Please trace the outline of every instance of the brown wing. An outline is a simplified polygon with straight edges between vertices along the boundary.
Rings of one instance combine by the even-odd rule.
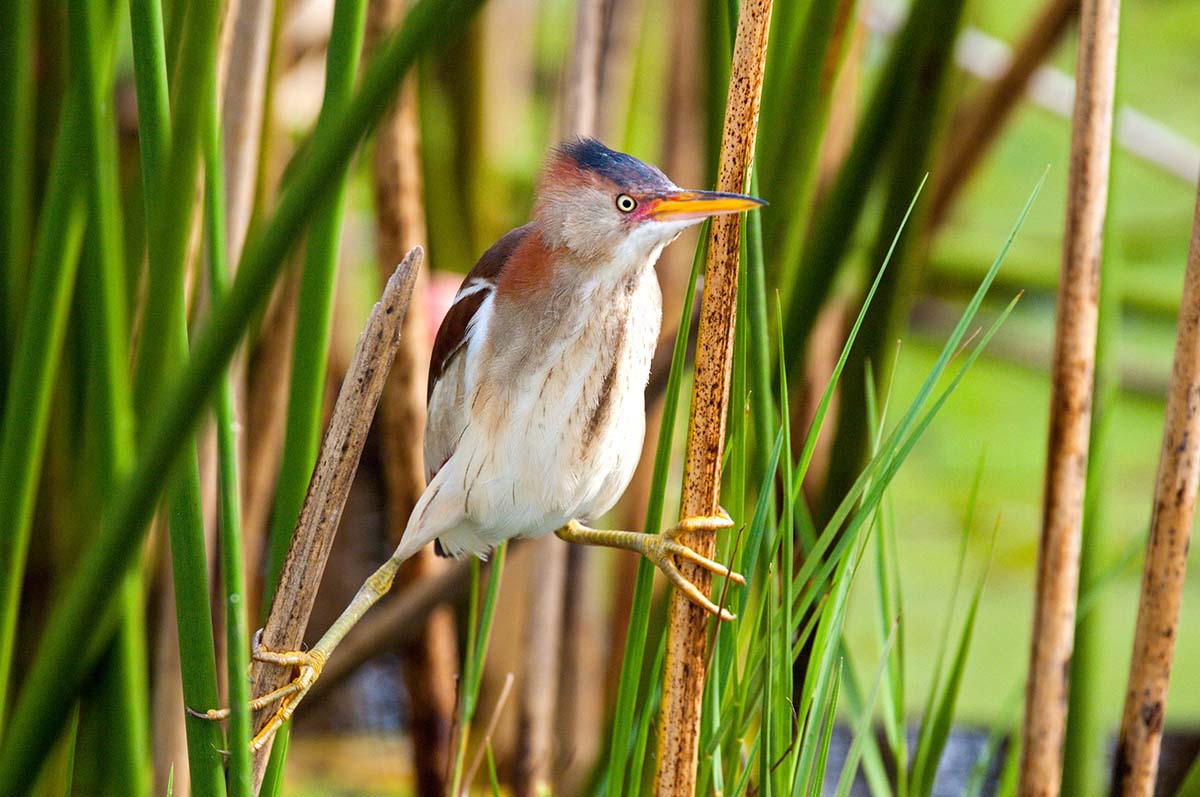
[[[452,305],[439,327],[432,350],[427,391],[427,400],[432,396],[434,388],[454,357],[466,342],[468,332],[477,311],[484,301],[495,289],[496,281],[515,249],[531,230],[531,225],[527,224],[510,231],[485,252],[464,280]]]

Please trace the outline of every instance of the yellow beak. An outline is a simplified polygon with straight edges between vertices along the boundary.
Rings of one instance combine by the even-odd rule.
[[[685,190],[662,195],[653,200],[647,214],[650,218],[660,221],[678,221],[697,220],[717,215],[742,212],[755,209],[768,203],[762,200],[748,195],[723,192],[691,191]]]

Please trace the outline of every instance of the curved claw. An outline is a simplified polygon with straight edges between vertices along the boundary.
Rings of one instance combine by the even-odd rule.
[[[664,552],[683,558],[719,576],[725,577],[740,585],[745,585],[746,581],[743,575],[731,570],[726,566],[714,560],[704,556],[687,546],[673,540],[666,540],[662,546]]]
[[[258,661],[286,666],[298,666],[300,670],[296,677],[282,687],[270,691],[250,701],[249,707],[253,711],[260,711],[279,701],[279,706],[264,726],[251,741],[251,751],[261,750],[282,724],[290,718],[305,695],[321,674],[326,656],[318,650],[307,652],[300,651],[274,652],[267,650],[261,645],[261,630],[255,634],[252,657]],[[212,709],[202,712],[186,707],[188,715],[204,720],[217,721],[229,718],[230,708]]]
[[[736,615],[716,605],[692,582],[685,578],[668,556],[664,556],[662,560],[655,562],[671,582],[693,602],[724,621],[731,621],[736,619]]]
[[[690,517],[680,520],[677,524],[663,532],[663,536],[673,540],[677,539],[684,534],[695,532],[714,532],[731,528],[736,524],[724,509],[719,507],[718,510],[720,514],[715,515]]]

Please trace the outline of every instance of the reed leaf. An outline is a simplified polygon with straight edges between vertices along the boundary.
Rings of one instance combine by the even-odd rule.
[[[16,368],[15,350],[28,281],[33,280],[26,272],[30,259],[30,232],[33,228],[33,205],[34,81],[35,20],[37,5],[23,0],[4,0],[0,5],[0,18],[6,21],[0,28],[0,63],[5,65],[5,79],[0,86],[0,184],[4,189],[0,202],[0,307],[7,308],[4,322],[0,323],[0,402],[6,397],[10,371]]]
[[[44,451],[50,403],[87,218],[86,187],[70,177],[88,151],[82,122],[81,91],[74,89],[60,128],[51,170],[51,182],[37,231],[28,301],[40,311],[25,315],[18,339],[0,437],[0,524],[8,531],[0,540],[0,570],[6,574],[0,594],[0,739],[3,735],[21,591],[32,524],[33,510]]]

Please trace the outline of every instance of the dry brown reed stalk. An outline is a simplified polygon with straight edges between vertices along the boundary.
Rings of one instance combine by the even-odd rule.
[[[945,151],[938,181],[933,192],[930,221],[931,229],[939,227],[983,156],[1003,129],[1034,73],[1053,52],[1079,11],[1080,0],[1048,0],[1014,49],[1011,62],[998,80],[982,87],[978,96],[961,110],[951,128],[954,132]]]
[[[263,121],[272,23],[275,3],[271,0],[231,0],[226,12],[223,48],[230,55],[221,61],[223,159],[225,166],[225,199],[227,258],[229,263],[237,263],[244,243],[252,212]],[[231,81],[226,78],[230,73],[237,77]]]
[[[860,89],[863,54],[867,39],[867,31],[856,13],[857,0],[841,0],[838,5],[822,71],[821,84],[823,91],[827,85],[832,94],[817,164],[815,197],[821,197],[834,180],[853,144],[860,101]]]
[[[379,426],[387,536],[391,545],[399,545],[410,514],[425,487],[423,447],[429,343],[424,299],[427,279],[418,273],[413,290],[419,301],[411,303],[401,331],[401,344],[381,398]],[[459,667],[453,609],[444,605],[433,610],[420,628],[420,639],[401,650],[410,708],[410,726],[416,774],[416,793],[422,797],[438,797],[444,793],[455,702],[455,676]],[[390,266],[412,247],[425,244],[425,216],[422,196],[420,144],[416,76],[411,74],[403,83],[395,109],[380,123],[375,137],[373,170],[378,258],[382,279],[386,279]],[[406,5],[405,0],[373,0],[368,4],[367,39],[370,48],[399,23]],[[428,545],[401,566],[397,579],[401,590],[442,571],[444,564]]]
[[[521,644],[520,679],[517,696],[514,791],[518,797],[530,797],[551,792],[554,779],[557,703],[563,659],[563,632],[567,583],[568,548],[551,534],[530,543],[536,550],[524,559],[527,565],[524,572],[527,606]],[[564,130],[576,135],[595,135],[597,125],[605,0],[578,0],[575,37],[564,101]],[[592,596],[580,591],[583,600],[592,600]],[[587,563],[581,561],[577,569],[587,568]]]
[[[397,267],[363,329],[328,428],[297,522],[260,640],[268,650],[299,650],[328,556],[385,381],[399,345],[401,327],[411,296],[414,279],[423,259],[423,250],[414,248]],[[287,684],[291,669],[257,662],[252,666],[252,694],[261,695]],[[270,742],[254,754],[255,783],[260,783],[271,748]],[[276,706],[255,713],[254,726],[256,732],[264,726]]]
[[[1154,794],[1167,695],[1176,637],[1200,472],[1200,197],[1198,193],[1183,290],[1180,305],[1173,370],[1166,405],[1163,440],[1145,562],[1133,651],[1121,728],[1114,762],[1113,793],[1125,797]]]
[[[1056,796],[1060,788],[1070,660],[1072,655],[1092,399],[1103,232],[1107,201],[1117,51],[1119,0],[1087,0],[1082,3],[1064,245],[1058,297],[1048,453],[1029,676],[1026,697],[1019,793],[1028,797]]]
[[[183,694],[177,618],[170,556],[159,555],[158,602],[155,610],[152,670],[154,677],[151,699],[152,727],[152,757],[154,794],[172,793],[176,797],[191,797],[186,731],[183,719],[186,715]],[[157,537],[165,536],[164,522],[156,519]],[[172,782],[173,790],[167,787]]]
[[[736,316],[736,300],[741,218],[732,215],[713,218],[697,345],[690,420],[684,470],[684,485],[681,517],[709,516],[717,514]],[[708,614],[680,592],[671,591],[667,646],[654,793],[660,797],[690,797],[694,795],[707,643]],[[743,192],[753,159],[772,5],[772,0],[743,0],[739,10],[724,124],[717,190]],[[709,558],[716,548],[712,533],[685,534],[681,542]],[[678,563],[684,576],[707,593],[712,574],[685,561]]]

